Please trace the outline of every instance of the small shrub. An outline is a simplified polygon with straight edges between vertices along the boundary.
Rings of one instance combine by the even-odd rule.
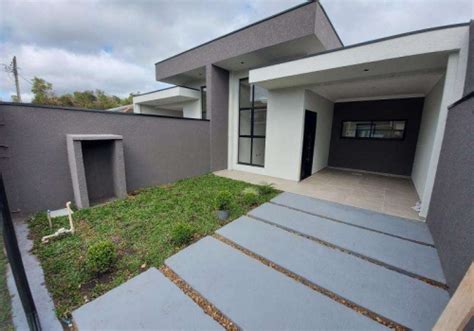
[[[176,225],[175,225],[171,232],[171,239],[172,243],[178,246],[189,244],[192,240],[195,232],[192,226],[188,224],[184,223],[180,223]]]
[[[115,262],[117,257],[114,244],[110,241],[106,240],[107,241],[100,241],[89,246],[87,251],[85,263],[87,270],[93,273],[104,273],[111,270]]]
[[[257,189],[253,187],[246,187],[242,192],[242,201],[247,205],[253,205],[257,204],[258,200],[259,193]]]
[[[233,198],[229,191],[221,191],[217,196],[216,201],[218,210],[230,210]]]
[[[264,183],[260,185],[259,186],[259,190],[262,195],[264,195],[271,194],[275,192],[275,189],[272,183]]]

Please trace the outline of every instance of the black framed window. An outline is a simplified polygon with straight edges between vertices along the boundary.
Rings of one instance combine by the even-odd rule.
[[[266,90],[260,87],[249,84],[248,78],[239,80],[239,124],[238,159],[238,163],[243,164],[264,167],[265,149],[266,127],[267,101],[268,98]]]
[[[201,119],[207,119],[207,91],[206,86],[201,86],[200,91],[201,89],[201,99],[202,115]]]
[[[405,138],[406,120],[383,120],[379,121],[342,121],[341,136],[342,138],[357,139],[371,139],[394,140],[401,140]]]

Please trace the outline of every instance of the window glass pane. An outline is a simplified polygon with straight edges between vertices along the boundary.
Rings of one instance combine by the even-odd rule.
[[[238,162],[243,163],[250,163],[251,143],[251,138],[239,138],[239,145],[238,158]]]
[[[392,134],[392,123],[394,122],[388,121],[375,121],[377,122],[373,122],[373,130],[372,137],[375,138],[391,138]]]
[[[254,136],[265,136],[266,128],[266,113],[267,113],[266,109],[254,109]]]
[[[202,119],[207,119],[207,91],[206,86],[202,86],[204,87],[201,87],[201,99],[202,115]]]
[[[240,80],[239,93],[239,108],[249,108],[252,106],[251,93],[251,87],[248,81],[248,79],[242,79],[244,80]]]
[[[394,121],[393,124],[393,130],[394,128],[393,134],[393,138],[397,139],[401,139],[404,137],[405,125],[405,121]]]
[[[258,86],[254,86],[254,107],[266,107],[268,98],[268,91]]]
[[[347,121],[343,122],[342,136],[345,137],[355,137],[356,133],[356,123],[354,122]]]
[[[356,134],[355,136],[359,138],[363,138],[370,137],[371,129],[371,122],[356,122]]]
[[[342,129],[342,137],[357,138],[385,139],[403,139],[406,123],[406,121],[344,121]]]
[[[249,109],[247,110],[240,110],[239,113],[239,135],[251,135],[251,110]]]
[[[253,138],[252,160],[253,165],[258,165],[262,166],[264,165],[265,151],[265,138]]]

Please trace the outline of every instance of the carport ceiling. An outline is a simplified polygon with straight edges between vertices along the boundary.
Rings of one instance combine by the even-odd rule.
[[[434,86],[443,76],[444,70],[440,69],[439,70],[421,71],[399,74],[383,75],[375,77],[344,80],[313,85],[307,88],[334,102],[353,99],[372,98],[392,96],[424,96],[429,93]]]

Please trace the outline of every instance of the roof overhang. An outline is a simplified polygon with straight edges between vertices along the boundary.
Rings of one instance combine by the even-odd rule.
[[[165,89],[137,95],[133,97],[133,104],[142,104],[154,106],[161,106],[174,104],[179,103],[192,101],[196,101],[200,99],[200,91],[195,89],[178,86]]]
[[[251,70],[249,74],[250,82],[268,89],[275,89],[299,86],[320,86],[359,80],[398,78],[400,83],[402,77],[408,77],[413,74],[435,77],[437,72],[442,72],[446,66],[447,58],[450,53],[457,51],[464,45],[469,30],[467,24],[458,25],[420,31],[382,39],[325,52],[304,58],[274,65]]]
[[[230,71],[248,69],[299,57],[329,49],[340,47],[342,43],[337,35],[322,6],[317,1],[305,3],[233,32],[169,58],[156,63],[156,80],[174,84],[185,84],[190,81],[205,78],[205,69],[207,65],[213,64]]]

